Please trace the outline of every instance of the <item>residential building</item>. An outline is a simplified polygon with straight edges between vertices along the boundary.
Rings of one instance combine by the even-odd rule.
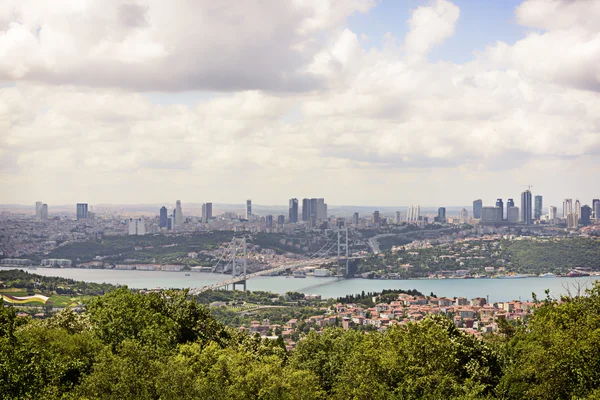
[[[44,204],[42,204],[40,212],[40,220],[44,221],[48,220],[48,206],[45,202]]]
[[[41,201],[37,201],[35,204],[36,218],[39,220],[41,220],[41,212],[42,204],[43,204]]]
[[[128,234],[131,235],[144,235],[146,234],[145,227],[145,223],[143,219],[138,219],[130,218],[128,221]]]
[[[569,214],[573,212],[572,203],[572,199],[565,199],[563,202],[563,218],[566,218]]]

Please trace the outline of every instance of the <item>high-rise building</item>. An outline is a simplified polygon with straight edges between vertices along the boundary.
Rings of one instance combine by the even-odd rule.
[[[318,198],[317,201],[317,219],[322,221],[326,220],[326,206],[324,200],[324,198]]]
[[[498,198],[496,202],[496,207],[499,207],[501,211],[500,210],[501,216],[501,220],[504,220],[504,207],[503,200],[500,198]]]
[[[173,215],[174,217],[175,226],[177,227],[183,225],[184,222],[184,218],[182,210],[181,201],[177,199],[175,210]]]
[[[521,195],[521,222],[525,224],[529,225],[533,224],[532,205],[532,195],[530,190],[525,190]]]
[[[507,201],[506,208],[506,218],[508,221],[508,209],[511,207],[515,207],[514,200],[511,198],[510,197]]]
[[[414,206],[411,205],[407,210],[407,222],[415,222],[419,221],[420,213],[420,205]]]
[[[600,219],[600,212],[598,212],[596,207],[598,203],[599,205],[600,203],[600,199],[593,199],[592,202],[592,207],[593,217],[597,219]]]
[[[381,223],[380,216],[380,215],[379,211],[374,211],[372,217],[372,223],[376,225]]]
[[[481,212],[481,218],[480,218],[482,222],[501,222],[502,220],[502,208],[498,207],[493,207],[489,206],[487,207],[482,207]]]
[[[591,221],[590,221],[592,213],[592,208],[587,205],[585,205],[581,207],[581,215],[580,220],[581,218],[581,225],[586,226],[590,225]]]
[[[549,208],[548,219],[551,220],[555,220],[557,217],[557,207],[553,206],[550,206]]]
[[[581,204],[579,200],[577,199],[575,202],[574,211],[580,221],[581,218]]]
[[[517,207],[512,206],[507,209],[507,218],[508,222],[515,223],[519,222],[519,208]]]
[[[37,201],[35,204],[36,219],[41,220],[41,212],[42,204],[44,204],[40,201]]]
[[[86,219],[88,218],[88,204],[86,203],[77,203],[76,208],[76,212],[77,220]]]
[[[570,212],[567,216],[566,220],[568,229],[574,229],[578,227],[578,218],[575,212]]]
[[[203,203],[202,208],[202,219],[203,223],[208,223],[209,220],[212,219],[212,203],[208,202],[209,203]]]
[[[572,199],[565,199],[563,202],[563,218],[567,218],[569,214],[573,212],[572,203]]]
[[[481,217],[481,213],[483,205],[482,200],[480,199],[473,201],[473,218],[476,219],[480,219]]]
[[[598,202],[596,202],[594,208],[594,212],[595,218],[596,220],[600,220],[600,201]]]
[[[167,220],[167,230],[171,230],[174,229],[175,223],[175,217],[173,216],[169,216]]]
[[[288,218],[290,223],[297,223],[298,221],[298,200],[297,198],[293,198],[289,200],[289,213]]]
[[[128,234],[131,235],[144,235],[146,234],[145,229],[145,223],[143,219],[138,219],[130,218],[127,223],[128,227]]]
[[[310,210],[311,212],[310,217],[313,222],[317,220],[318,218],[318,209],[319,199],[317,198],[311,198],[310,201]]]
[[[278,215],[277,220],[277,227],[278,229],[282,229],[284,226],[285,220],[285,216],[283,215]]]
[[[305,197],[302,201],[302,221],[310,221],[311,213],[311,200]]]
[[[354,226],[359,225],[359,214],[360,213],[356,212],[353,215],[353,217],[352,222]]]
[[[468,212],[464,207],[460,212],[460,218],[464,220],[466,220],[468,217]]]
[[[396,224],[400,224],[401,222],[401,213],[400,211],[396,211],[395,214],[395,222]]]
[[[45,202],[44,204],[42,204],[40,212],[40,218],[43,222],[44,221],[48,219],[48,206]]]
[[[252,203],[251,199],[247,199],[246,202],[246,211],[245,218],[249,220],[252,214]]]
[[[536,195],[534,198],[534,219],[536,220],[540,220],[541,218],[543,205],[542,203],[543,199],[541,195]]]
[[[162,208],[161,206],[159,217],[159,227],[162,228],[166,228],[168,219],[167,209],[164,205]]]
[[[273,216],[271,215],[267,215],[265,218],[266,228],[271,229],[273,226]]]
[[[442,207],[438,208],[438,214],[437,218],[438,222],[443,223],[447,222],[446,221],[446,209],[445,207]]]

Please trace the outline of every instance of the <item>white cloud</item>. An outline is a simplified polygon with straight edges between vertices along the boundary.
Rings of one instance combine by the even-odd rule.
[[[498,43],[472,61],[461,65],[448,62],[427,63],[425,54],[452,34],[460,12],[454,4],[441,0],[415,9],[411,17],[411,30],[400,48],[391,39],[380,49],[366,48],[358,33],[342,27],[344,18],[355,10],[366,11],[370,2],[310,2],[299,19],[292,11],[285,11],[295,23],[285,29],[291,36],[286,45],[302,38],[305,60],[293,67],[324,80],[320,89],[283,94],[267,90],[248,90],[221,93],[195,105],[157,105],[125,84],[125,90],[72,84],[56,86],[38,83],[40,71],[71,71],[77,81],[86,77],[83,73],[90,57],[60,60],[50,69],[50,52],[23,49],[22,74],[15,87],[0,88],[0,181],[6,189],[0,202],[26,201],[31,193],[51,193],[57,202],[81,192],[98,202],[152,202],[177,196],[192,202],[209,198],[215,201],[238,201],[250,196],[258,202],[283,202],[288,196],[323,195],[332,203],[398,204],[425,203],[465,204],[465,199],[512,190],[512,197],[518,197],[518,185],[532,182],[547,195],[580,187],[590,192],[600,168],[600,96],[597,91],[597,32],[568,1],[569,23],[559,24],[560,16],[547,14],[546,32],[533,32],[514,44]],[[162,57],[159,52],[142,46],[137,54],[108,47],[97,50],[99,63],[128,63],[127,58]],[[139,8],[124,8],[116,19],[125,31],[147,27],[155,17],[140,18]],[[250,64],[265,62],[248,56],[257,48],[245,49],[246,38],[232,36],[219,39],[223,57],[233,51],[243,51]],[[519,21],[541,28],[543,22],[533,22],[530,8],[539,4],[532,0],[517,9]],[[241,69],[221,58],[210,60],[217,67],[223,65],[223,76]],[[59,46],[66,57],[84,39],[72,38]],[[265,76],[285,71],[279,61],[259,73]],[[142,78],[163,79],[154,71],[141,71]],[[248,81],[260,86],[260,77],[247,75]],[[181,70],[174,66],[175,74],[194,66],[195,58]],[[105,34],[91,30],[89,37],[105,38]],[[291,111],[298,114],[292,123],[285,118]],[[558,49],[568,58],[552,58]],[[263,21],[254,11],[247,18]],[[224,15],[219,8],[203,11]],[[108,76],[92,71],[91,78]],[[174,54],[168,46],[162,46],[168,54]],[[555,13],[567,12],[557,5]],[[546,170],[553,178],[541,177]],[[286,57],[288,48],[277,56]],[[29,62],[27,56],[42,62]]]

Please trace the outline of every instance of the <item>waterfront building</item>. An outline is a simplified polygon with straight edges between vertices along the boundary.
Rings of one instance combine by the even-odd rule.
[[[289,200],[289,212],[288,219],[290,223],[297,223],[298,221],[298,200],[297,198],[293,198]]]
[[[88,219],[88,204],[86,203],[77,203],[76,208],[76,216],[77,220]]]
[[[481,215],[483,204],[481,199],[478,199],[473,202],[473,218],[478,219],[482,218],[481,217]]]
[[[542,203],[543,199],[541,195],[536,195],[534,199],[534,219],[536,220],[540,220],[541,218],[543,205]]]
[[[164,205],[163,207],[161,207],[159,214],[159,227],[162,228],[166,228],[167,226],[167,222],[168,218],[167,209]]]
[[[533,222],[532,207],[532,195],[530,190],[525,190],[521,195],[521,222],[530,226]]]

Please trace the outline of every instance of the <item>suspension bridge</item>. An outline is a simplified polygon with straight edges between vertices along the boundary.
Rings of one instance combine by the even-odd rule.
[[[338,276],[342,275],[342,266],[341,262],[345,262],[345,275],[348,275],[348,264],[349,260],[348,247],[348,232],[347,228],[334,230],[337,234],[337,243],[334,235],[315,253],[307,259],[283,264],[259,271],[251,273],[247,273],[247,253],[246,238],[238,238],[234,237],[217,262],[212,269],[211,274],[215,273],[224,260],[228,260],[222,268],[221,276],[225,277],[227,272],[231,272],[231,278],[222,280],[216,283],[197,288],[191,290],[190,294],[195,295],[210,290],[227,289],[231,286],[234,290],[237,285],[242,285],[245,292],[247,280],[255,277],[273,274],[286,271],[293,271],[297,269],[312,266],[318,266],[325,263],[337,261],[338,265]],[[337,257],[327,256],[337,244]]]

